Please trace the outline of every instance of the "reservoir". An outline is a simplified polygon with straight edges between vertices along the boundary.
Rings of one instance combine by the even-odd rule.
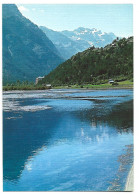
[[[127,176],[133,163],[133,90],[129,89],[105,90],[52,89],[41,91],[19,91],[3,92],[3,190],[6,191],[124,191]]]

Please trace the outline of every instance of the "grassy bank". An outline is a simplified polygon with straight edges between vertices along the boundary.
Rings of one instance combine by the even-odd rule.
[[[61,88],[68,89],[112,89],[133,88],[133,82],[129,80],[124,81],[118,82],[116,83],[117,85],[108,84],[108,83],[96,85],[91,84],[77,85],[70,85],[56,86],[52,86],[53,89],[63,89]],[[3,91],[20,90],[47,90],[48,88],[48,87],[40,85],[23,85],[19,86],[17,85],[13,85],[11,86],[3,86]]]
[[[65,86],[67,85],[61,86],[55,86],[52,88],[59,89],[63,88],[68,89],[70,89],[68,88],[73,89],[82,89],[80,88],[89,89],[118,89],[122,88],[120,89],[125,88],[133,88],[133,82],[129,80],[125,80],[127,81],[117,82],[117,85],[108,84],[108,83],[96,85],[89,84],[79,85],[73,85]]]

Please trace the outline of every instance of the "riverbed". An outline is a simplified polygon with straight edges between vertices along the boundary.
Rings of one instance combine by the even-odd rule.
[[[9,91],[3,93],[3,190],[6,191],[124,191],[127,177],[130,169],[133,163],[133,89],[100,90],[52,89],[41,91]]]

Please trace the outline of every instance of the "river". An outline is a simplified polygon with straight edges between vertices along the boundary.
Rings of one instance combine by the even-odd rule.
[[[129,89],[105,90],[98,90],[54,89],[42,91],[12,91],[3,93],[3,190],[6,191],[123,191],[126,183],[126,179],[133,162],[133,90]]]

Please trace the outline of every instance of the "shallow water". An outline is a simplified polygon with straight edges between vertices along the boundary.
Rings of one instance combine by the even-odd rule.
[[[3,169],[4,182],[3,187],[4,191],[108,191],[123,191],[127,175],[133,160],[133,92],[132,90],[47,90],[49,91],[7,92],[3,94]],[[124,164],[122,161],[124,158]]]

